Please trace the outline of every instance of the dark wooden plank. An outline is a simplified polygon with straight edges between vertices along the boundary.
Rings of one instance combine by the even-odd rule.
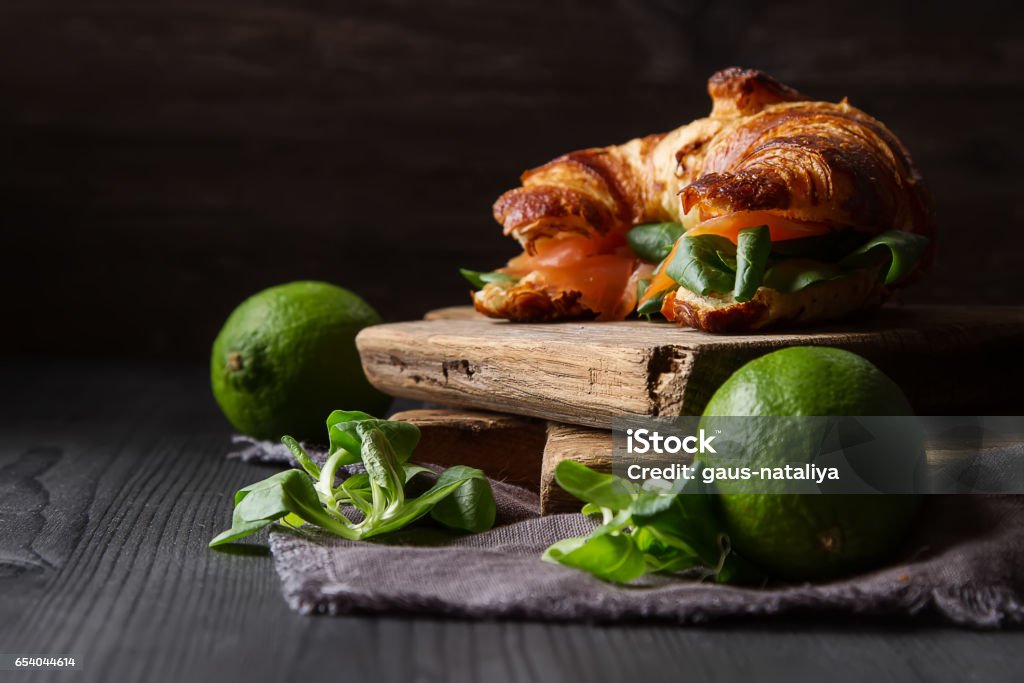
[[[229,433],[208,396],[203,369],[130,366],[0,365],[0,489],[0,651],[74,652],[83,659],[78,681],[128,681],[235,680],[244,675],[247,681],[309,680],[333,674],[343,680],[512,681],[730,680],[788,681],[1015,680],[1024,664],[1024,633],[983,633],[886,625],[797,621],[765,626],[735,624],[710,629],[643,626],[596,627],[534,623],[437,621],[430,619],[301,617],[289,611],[280,597],[277,580],[266,554],[228,555],[209,551],[204,543],[228,521],[230,492],[267,471],[222,459]],[[32,679],[66,681],[67,674],[55,671]]]

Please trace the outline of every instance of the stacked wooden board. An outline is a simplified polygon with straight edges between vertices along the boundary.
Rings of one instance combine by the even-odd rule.
[[[424,431],[424,447],[438,464],[472,464],[494,475],[539,489],[545,513],[576,506],[551,481],[556,461],[569,457],[607,469],[611,448],[611,418],[624,415],[663,416],[700,413],[713,392],[739,366],[770,351],[793,345],[823,345],[850,349],[872,360],[904,389],[918,414],[946,415],[1020,414],[1024,381],[1024,307],[907,307],[884,308],[870,318],[812,330],[768,334],[714,335],[668,324],[642,321],[517,324],[486,319],[465,306],[434,311],[421,321],[380,325],[364,330],[356,340],[369,381],[386,393],[442,405],[512,414],[520,418],[459,410],[412,415]]]

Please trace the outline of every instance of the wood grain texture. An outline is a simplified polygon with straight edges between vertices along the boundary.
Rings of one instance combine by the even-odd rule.
[[[578,512],[583,503],[561,488],[555,479],[555,471],[559,463],[566,460],[573,460],[601,472],[611,472],[612,464],[612,437],[610,431],[551,422],[547,425],[547,439],[544,449],[540,485],[541,513],[545,515],[569,512]]]
[[[22,293],[3,302],[8,317],[21,321],[20,333],[0,336],[0,350],[203,360],[218,329],[235,304],[262,287],[302,278],[328,279],[361,292],[388,320],[415,319],[427,309],[469,299],[458,266],[485,269],[501,265],[516,249],[490,217],[491,204],[523,171],[571,150],[671,129],[708,111],[704,82],[713,71],[733,64],[763,69],[804,92],[835,101],[844,96],[883,121],[904,140],[934,191],[942,231],[938,262],[931,276],[904,294],[913,302],[1021,303],[1016,277],[1024,248],[1017,194],[1023,185],[1024,41],[1021,4],[997,0],[930,4],[925,12],[904,3],[854,0],[786,2],[667,0],[461,0],[457,2],[273,0],[155,0],[127,3],[108,0],[14,0],[0,4],[0,142],[5,158],[0,170],[0,244],[9,257],[0,273],[2,287]]]
[[[802,331],[754,335],[713,335],[668,324],[639,321],[600,323],[515,324],[476,318],[447,318],[378,326],[364,330],[357,339],[367,376],[379,389],[397,396],[509,412],[576,424],[609,428],[612,417],[624,415],[662,415],[699,414],[715,389],[741,364],[780,347],[809,344],[842,347],[866,356],[902,386],[918,414],[1010,414],[1022,401],[1018,387],[1024,376],[1018,353],[1024,346],[1024,307],[896,307],[884,309],[871,319]]]
[[[980,633],[950,629],[900,628],[881,622],[791,620],[764,625],[735,623],[710,629],[633,625],[613,627],[396,618],[301,617],[286,609],[267,551],[255,542],[247,555],[211,552],[205,542],[229,521],[231,493],[272,471],[224,459],[231,432],[211,400],[204,368],[123,365],[0,364],[0,648],[6,653],[77,653],[84,665],[73,677],[82,683],[246,680],[250,683],[322,679],[325,671],[338,673],[347,681],[509,682],[558,681],[677,681],[681,665],[692,680],[877,682],[957,680],[1014,681],[1024,665],[1024,632]],[[26,677],[10,673],[3,680],[68,681],[68,672],[45,672]]]
[[[421,409],[395,413],[389,419],[412,422],[420,428],[421,438],[414,457],[415,461],[445,466],[466,465],[479,468],[492,478],[537,490],[540,479],[541,462],[546,438],[545,424],[541,420],[477,411],[442,409]]]

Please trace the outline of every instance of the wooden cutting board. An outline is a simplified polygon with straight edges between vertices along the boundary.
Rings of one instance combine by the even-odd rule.
[[[1023,406],[1024,364],[1024,307],[894,307],[884,308],[868,319],[809,330],[770,334],[716,335],[664,323],[640,321],[521,324],[486,319],[463,307],[432,312],[425,320],[373,326],[360,332],[357,341],[366,374],[374,385],[391,395],[606,428],[614,416],[699,414],[715,389],[741,364],[773,350],[794,345],[826,345],[849,349],[870,358],[903,387],[918,414],[1017,414]]]

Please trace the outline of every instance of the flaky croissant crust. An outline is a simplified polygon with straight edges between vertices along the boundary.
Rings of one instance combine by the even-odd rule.
[[[595,237],[625,231],[636,224],[658,221],[692,222],[745,211],[768,211],[792,220],[821,222],[874,234],[895,229],[934,237],[934,225],[926,189],[905,148],[883,124],[843,100],[837,103],[815,101],[757,71],[732,68],[714,74],[707,85],[712,101],[712,114],[667,133],[635,139],[622,145],[571,152],[522,175],[522,186],[505,193],[494,203],[494,218],[532,254],[538,239],[569,233]],[[477,300],[478,309],[493,316],[528,320],[508,306],[494,308]],[[511,290],[502,300],[514,301]]]

